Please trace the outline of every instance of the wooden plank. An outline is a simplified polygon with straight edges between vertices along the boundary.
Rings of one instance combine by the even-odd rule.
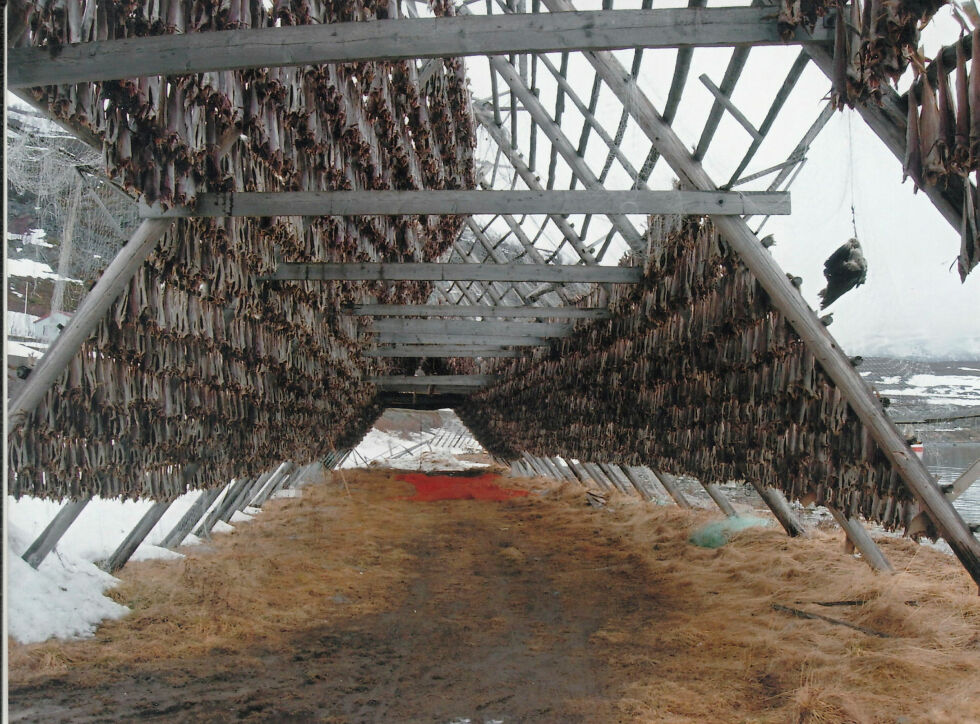
[[[446,264],[424,262],[414,263],[351,262],[347,263],[280,263],[273,275],[263,278],[276,280],[415,281],[467,281],[597,283],[638,283],[642,276],[642,269],[635,267],[534,264],[490,264],[468,263]]]
[[[604,214],[608,216],[663,214],[686,214],[739,215],[754,214],[785,215],[792,211],[788,192],[753,191],[749,192],[654,190],[609,191],[594,187],[577,191],[492,190],[353,191],[259,192],[199,193],[194,207],[174,207],[164,210],[159,205],[149,206],[140,202],[140,216],[145,219],[300,216],[404,215],[537,214]]]
[[[856,414],[906,483],[922,507],[928,511],[940,532],[974,580],[980,583],[980,543],[940,490],[923,464],[908,447],[904,438],[831,335],[744,221],[734,217],[717,216],[713,219],[720,233],[736,251],[775,305],[800,336],[825,372],[842,392]],[[646,94],[626,81],[628,74],[612,53],[591,50],[584,55],[621,101],[629,106],[633,117],[686,187],[706,190],[716,188],[714,182],[671,128],[663,123]],[[829,77],[832,73],[832,60],[828,52],[815,48],[811,56]],[[894,150],[900,159],[904,154],[904,136],[894,140],[895,126],[883,125],[879,134],[898,144]],[[541,0],[551,12],[574,9],[569,0]],[[863,117],[882,118],[886,110],[868,111],[874,104],[858,107]],[[888,88],[882,86],[883,96],[896,95]],[[959,229],[959,213],[954,226]]]
[[[209,537],[212,529],[224,514],[225,510],[229,507],[234,498],[237,497],[240,491],[249,481],[248,479],[231,480],[224,488],[222,496],[215,505],[211,509],[200,524],[193,530],[195,536],[202,537]]]
[[[849,542],[860,551],[865,562],[874,570],[890,573],[894,573],[894,569],[884,554],[858,519],[847,516],[835,507],[827,506],[835,520],[844,531]]]
[[[257,506],[261,506],[267,501],[293,469],[293,463],[289,461],[284,461],[273,473],[263,490],[259,493],[253,501],[253,505]]]
[[[394,393],[381,393],[376,399],[387,408],[395,408],[421,410],[428,410],[451,409],[463,404],[467,399],[465,395],[453,394]]]
[[[224,489],[219,487],[202,491],[200,495],[180,520],[161,542],[161,547],[172,549],[179,547],[195,525],[207,511]]]
[[[549,342],[549,337],[537,335],[505,334],[450,334],[399,332],[382,332],[373,334],[371,339],[379,344],[446,345],[469,344],[487,344],[503,346],[543,346]]]
[[[174,501],[158,501],[153,504],[111,555],[110,557],[100,564],[103,569],[111,574],[121,569],[135,552],[138,547],[159,521]]]
[[[978,480],[980,480],[980,459],[978,459],[959,476],[954,482],[951,490],[946,496],[951,502],[964,493]]]
[[[553,336],[566,336],[574,330],[573,323],[521,321],[503,321],[489,320],[483,321],[424,319],[375,319],[372,324],[372,330],[376,333],[424,333],[462,335],[531,335],[544,337]]]
[[[765,45],[783,44],[769,10],[748,8],[720,8],[708,10],[675,9],[595,11],[553,14],[475,15],[366,22],[348,22],[255,29],[177,34],[63,45],[55,55],[47,48],[9,48],[7,84],[12,88],[89,82],[157,75],[181,75],[212,71],[387,60],[596,49],[729,46],[746,44]],[[801,31],[793,42],[830,42],[830,32],[818,26],[813,39]]]
[[[631,466],[621,466],[623,473],[642,498],[647,501],[655,501],[656,497],[642,479],[638,476],[635,468]]]
[[[92,496],[68,501],[59,510],[52,520],[42,532],[22,554],[22,559],[33,568],[37,569],[50,552],[55,548],[58,542],[89,502]]]
[[[679,488],[675,477],[668,473],[661,471],[654,472],[651,468],[644,466],[641,469],[662,486],[676,503],[682,508],[689,509],[693,507]]]
[[[764,486],[754,481],[750,482],[790,537],[797,537],[806,536],[806,530],[804,525],[792,510],[784,495],[776,488]]]
[[[455,357],[468,358],[514,358],[523,356],[524,352],[517,349],[508,349],[502,346],[463,345],[459,344],[449,345],[426,345],[408,344],[388,347],[381,347],[365,350],[363,356],[371,358]]]
[[[724,96],[731,95],[745,65],[750,51],[750,47],[742,46],[734,49],[718,92]],[[710,111],[694,154],[696,160],[702,160],[706,154],[723,115],[725,107],[717,96]]]
[[[354,316],[395,317],[474,317],[499,318],[542,318],[607,319],[610,315],[609,309],[596,307],[589,308],[542,306],[467,305],[441,305],[356,304],[342,310]]]
[[[403,376],[375,377],[368,378],[368,382],[376,386],[380,391],[391,392],[428,392],[437,393],[454,392],[463,393],[475,391],[491,384],[495,377],[491,375],[443,375]]]
[[[732,116],[749,134],[755,142],[760,143],[763,139],[763,135],[752,124],[723,91],[711,81],[707,74],[703,74],[698,78],[715,98],[717,103],[721,104]]]

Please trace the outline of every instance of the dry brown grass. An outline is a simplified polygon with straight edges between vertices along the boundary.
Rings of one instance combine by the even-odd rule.
[[[56,678],[87,687],[148,666],[156,671],[173,661],[172,677],[191,676],[187,662],[200,666],[216,653],[237,664],[281,650],[309,629],[339,630],[397,612],[420,579],[442,592],[431,601],[447,622],[484,648],[519,623],[531,627],[521,644],[527,652],[543,652],[572,641],[596,687],[563,700],[563,716],[539,720],[812,722],[980,721],[980,603],[973,583],[954,559],[904,540],[885,540],[881,546],[900,572],[892,577],[872,573],[861,561],[843,554],[840,536],[816,531],[808,540],[788,539],[778,528],[746,530],[720,550],[699,549],[686,542],[689,534],[713,514],[651,505],[614,495],[605,509],[587,508],[581,488],[542,479],[518,482],[544,494],[498,503],[463,501],[423,504],[394,499],[410,490],[386,471],[344,472],[351,495],[339,480],[306,488],[302,499],[274,501],[259,519],[178,562],[148,562],[127,567],[113,598],[134,609],[130,617],[103,625],[95,640],[22,646],[11,643],[10,675],[13,686],[39,685]],[[816,612],[889,634],[882,639],[822,621],[799,619],[771,609],[773,602]],[[554,618],[519,621],[536,599],[553,592],[564,604]],[[508,590],[503,608],[480,611],[479,603],[494,586]],[[825,608],[815,601],[861,600],[862,605]],[[432,574],[420,572],[421,555],[432,561]],[[434,660],[444,654],[433,641],[427,655]],[[431,550],[419,551],[419,540],[432,540]]]

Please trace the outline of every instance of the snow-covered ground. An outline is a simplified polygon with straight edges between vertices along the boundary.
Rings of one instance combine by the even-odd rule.
[[[485,452],[451,410],[440,411],[445,421],[443,426],[422,431],[388,431],[372,428],[353,451],[339,467],[344,468],[356,468],[377,465],[399,469],[414,470],[462,470],[477,467],[486,467],[486,463],[458,459],[459,455]]]
[[[80,280],[63,277],[58,274],[46,263],[27,259],[13,259],[9,258],[6,260],[7,266],[7,272],[9,276],[28,277],[56,280],[63,279],[64,281],[81,284]]]
[[[152,501],[124,501],[93,498],[36,571],[20,558],[22,554],[60,509],[60,503],[25,496],[18,500],[8,496],[6,510],[7,558],[6,562],[8,621],[8,635],[22,643],[40,642],[51,637],[68,638],[92,636],[101,620],[119,618],[129,611],[103,594],[117,583],[117,579],[101,570],[95,563],[107,558],[152,505]],[[201,494],[192,490],[173,503],[130,560],[144,560],[154,558],[182,558],[182,554],[157,546]],[[250,514],[235,513],[231,522],[237,524],[250,521],[258,509],[246,509]],[[233,526],[219,521],[212,532],[221,533],[233,530]],[[197,545],[202,541],[191,533],[183,545]]]

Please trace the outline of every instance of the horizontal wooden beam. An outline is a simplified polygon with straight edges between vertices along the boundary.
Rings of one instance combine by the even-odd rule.
[[[371,339],[378,344],[448,345],[467,344],[475,345],[480,344],[499,346],[542,346],[547,344],[549,340],[548,336],[528,334],[493,334],[488,332],[468,334],[461,334],[397,332],[378,332],[373,334]]]
[[[82,43],[60,47],[54,54],[49,47],[8,49],[7,82],[10,88],[79,83],[157,75],[171,76],[212,71],[419,58],[551,52],[590,49],[772,45],[783,44],[771,8],[729,8],[701,9],[612,10],[531,14],[482,15],[303,25],[274,28],[187,33]],[[807,44],[832,42],[831,33],[819,26],[812,36],[800,30],[793,42]]]
[[[457,407],[466,402],[466,395],[456,393],[440,394],[409,393],[383,392],[378,395],[377,400],[383,405],[389,408],[396,408],[420,410],[433,410]]]
[[[435,392],[439,393],[454,392],[465,392],[480,389],[496,381],[497,377],[493,375],[469,374],[471,375],[443,375],[370,377],[367,381],[382,391],[397,392]]]
[[[265,280],[356,281],[478,281],[501,282],[614,283],[638,283],[642,276],[642,269],[637,267],[591,266],[578,265],[463,263],[448,264],[430,263],[280,263],[274,273]]]
[[[573,323],[518,321],[484,321],[425,319],[378,319],[373,322],[372,329],[375,333],[435,334],[456,335],[494,336],[507,335],[530,335],[542,337],[568,336],[573,330]]]
[[[457,305],[445,304],[423,305],[360,304],[349,307],[343,310],[353,316],[394,317],[476,317],[499,318],[548,318],[605,319],[611,315],[607,308],[591,308],[532,306],[476,305],[463,304]]]
[[[364,357],[375,358],[422,358],[429,357],[448,358],[452,357],[469,358],[515,358],[523,356],[525,352],[520,349],[510,349],[504,346],[484,346],[457,344],[451,345],[435,345],[401,344],[368,349],[364,353]]]
[[[792,211],[789,192],[730,192],[716,191],[646,190],[614,191],[591,189],[587,190],[524,190],[510,191],[488,190],[356,191],[296,192],[238,192],[197,194],[195,206],[164,208],[140,204],[140,216],[149,219],[198,217],[345,216],[378,215],[566,214],[643,215],[657,214],[766,215],[786,215]]]

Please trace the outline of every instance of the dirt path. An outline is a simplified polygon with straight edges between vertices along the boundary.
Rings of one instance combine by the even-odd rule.
[[[826,539],[792,544],[774,530],[752,534],[720,551],[705,551],[686,544],[686,532],[705,516],[614,500],[613,511],[587,508],[580,495],[538,482],[532,495],[502,502],[468,501],[408,502],[412,488],[383,472],[347,473],[350,497],[339,481],[305,488],[303,499],[277,501],[254,522],[177,563],[141,563],[126,568],[115,598],[134,609],[131,617],[104,625],[94,641],[12,647],[10,707],[11,721],[119,721],[137,718],[171,721],[489,722],[722,721],[893,721],[899,713],[929,713],[934,721],[980,709],[973,687],[980,670],[980,609],[952,565],[943,571],[941,601],[936,580],[883,584]],[[902,637],[882,639],[772,611],[771,601],[793,603],[808,596],[868,598],[859,611],[830,612]],[[800,561],[818,551],[833,557],[814,581],[802,580]],[[927,682],[909,680],[921,664],[934,670]],[[920,615],[929,605],[944,614],[942,625]],[[757,571],[760,553],[769,555],[771,570]],[[905,650],[918,652],[918,662],[902,661]],[[914,593],[920,599],[913,608],[901,602]],[[906,555],[904,542],[889,555]],[[878,668],[894,681],[878,681]],[[844,577],[833,587],[825,578]]]

